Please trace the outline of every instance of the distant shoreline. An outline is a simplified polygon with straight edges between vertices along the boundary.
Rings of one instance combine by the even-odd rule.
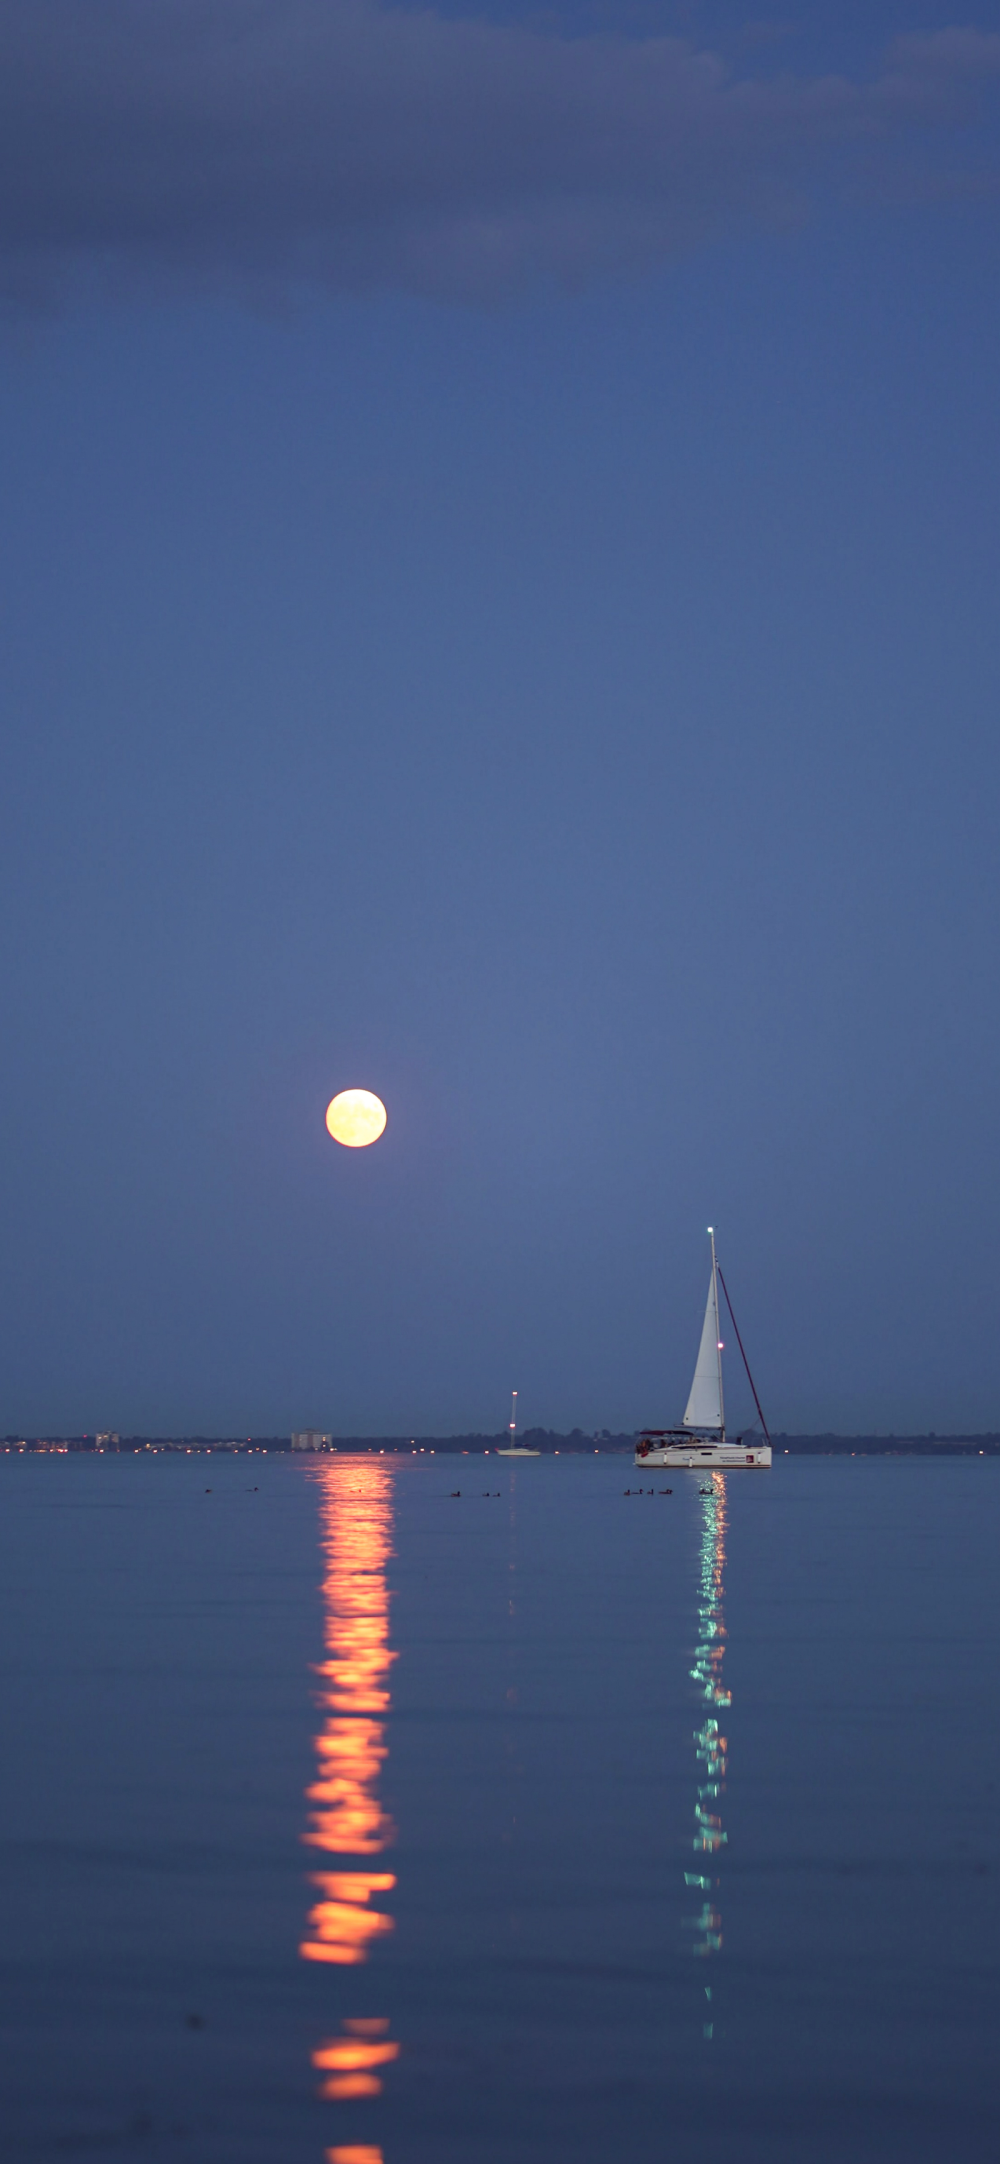
[[[220,1436],[155,1437],[123,1436],[5,1437],[0,1442],[0,1453],[103,1454],[241,1452],[293,1453],[290,1436],[235,1438]],[[775,1455],[887,1456],[894,1455],[945,1457],[1000,1454],[1000,1434],[947,1435],[792,1435],[776,1432],[771,1438]],[[441,1454],[446,1455],[494,1453],[508,1441],[505,1430],[494,1434],[469,1434],[447,1437],[336,1437],[313,1451],[294,1451],[295,1456]],[[518,1441],[543,1455],[633,1454],[635,1434],[586,1433],[578,1429],[567,1433],[537,1429],[523,1431]]]

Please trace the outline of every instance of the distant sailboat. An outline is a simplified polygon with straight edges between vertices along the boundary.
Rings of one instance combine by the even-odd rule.
[[[709,1228],[712,1259],[707,1303],[694,1376],[681,1428],[666,1430],[644,1429],[637,1439],[634,1463],[638,1466],[688,1468],[701,1470],[771,1467],[772,1455],[770,1440],[716,1254],[714,1230]],[[726,1440],[718,1288],[721,1281],[764,1436],[763,1443],[744,1436]]]
[[[516,1441],[516,1402],[518,1394],[515,1389],[512,1393],[512,1411],[509,1426],[509,1442],[507,1446],[498,1449],[496,1454],[508,1457],[534,1457],[540,1455],[540,1451],[522,1445],[518,1445]]]

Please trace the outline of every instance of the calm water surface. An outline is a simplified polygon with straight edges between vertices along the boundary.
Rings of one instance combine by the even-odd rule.
[[[503,2159],[734,2164],[991,2158],[998,2154],[999,1461],[781,1460],[766,1474],[644,1476],[616,1460],[214,1457],[0,1458],[0,1640],[4,1773],[0,1796],[4,2158],[165,2158],[212,2164],[497,2164]]]

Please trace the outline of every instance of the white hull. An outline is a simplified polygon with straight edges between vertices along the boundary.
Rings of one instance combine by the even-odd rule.
[[[756,1468],[770,1468],[772,1464],[772,1447],[765,1443],[744,1446],[738,1442],[673,1444],[660,1447],[652,1447],[644,1454],[636,1452],[634,1462],[637,1469],[693,1469],[702,1472]]]
[[[538,1450],[517,1446],[512,1447],[498,1447],[495,1454],[507,1457],[535,1457],[541,1454]]]

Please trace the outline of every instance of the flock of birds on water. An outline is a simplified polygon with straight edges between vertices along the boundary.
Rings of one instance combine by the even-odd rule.
[[[651,1488],[647,1491],[641,1488],[637,1490],[627,1488],[622,1494],[627,1497],[641,1495],[645,1493],[652,1497],[656,1494],[663,1495],[673,1495],[672,1486],[658,1491]],[[500,1491],[482,1491],[483,1499],[500,1499]],[[449,1491],[451,1499],[461,1499],[462,1490]],[[703,1495],[712,1493],[711,1489],[702,1488],[698,1492]]]
[[[629,1497],[645,1493],[651,1496],[655,1494],[666,1495],[672,1495],[673,1491],[670,1486],[662,1490],[657,1491],[651,1488],[647,1491],[642,1489],[634,1490],[628,1488],[622,1492],[624,1496]],[[501,1499],[501,1491],[482,1491],[483,1499]],[[460,1499],[462,1494],[461,1490],[450,1491],[451,1499]],[[698,1491],[702,1495],[712,1494],[713,1490],[702,1488]],[[207,1487],[204,1493],[211,1494],[213,1489]],[[259,1492],[256,1486],[250,1492]]]

